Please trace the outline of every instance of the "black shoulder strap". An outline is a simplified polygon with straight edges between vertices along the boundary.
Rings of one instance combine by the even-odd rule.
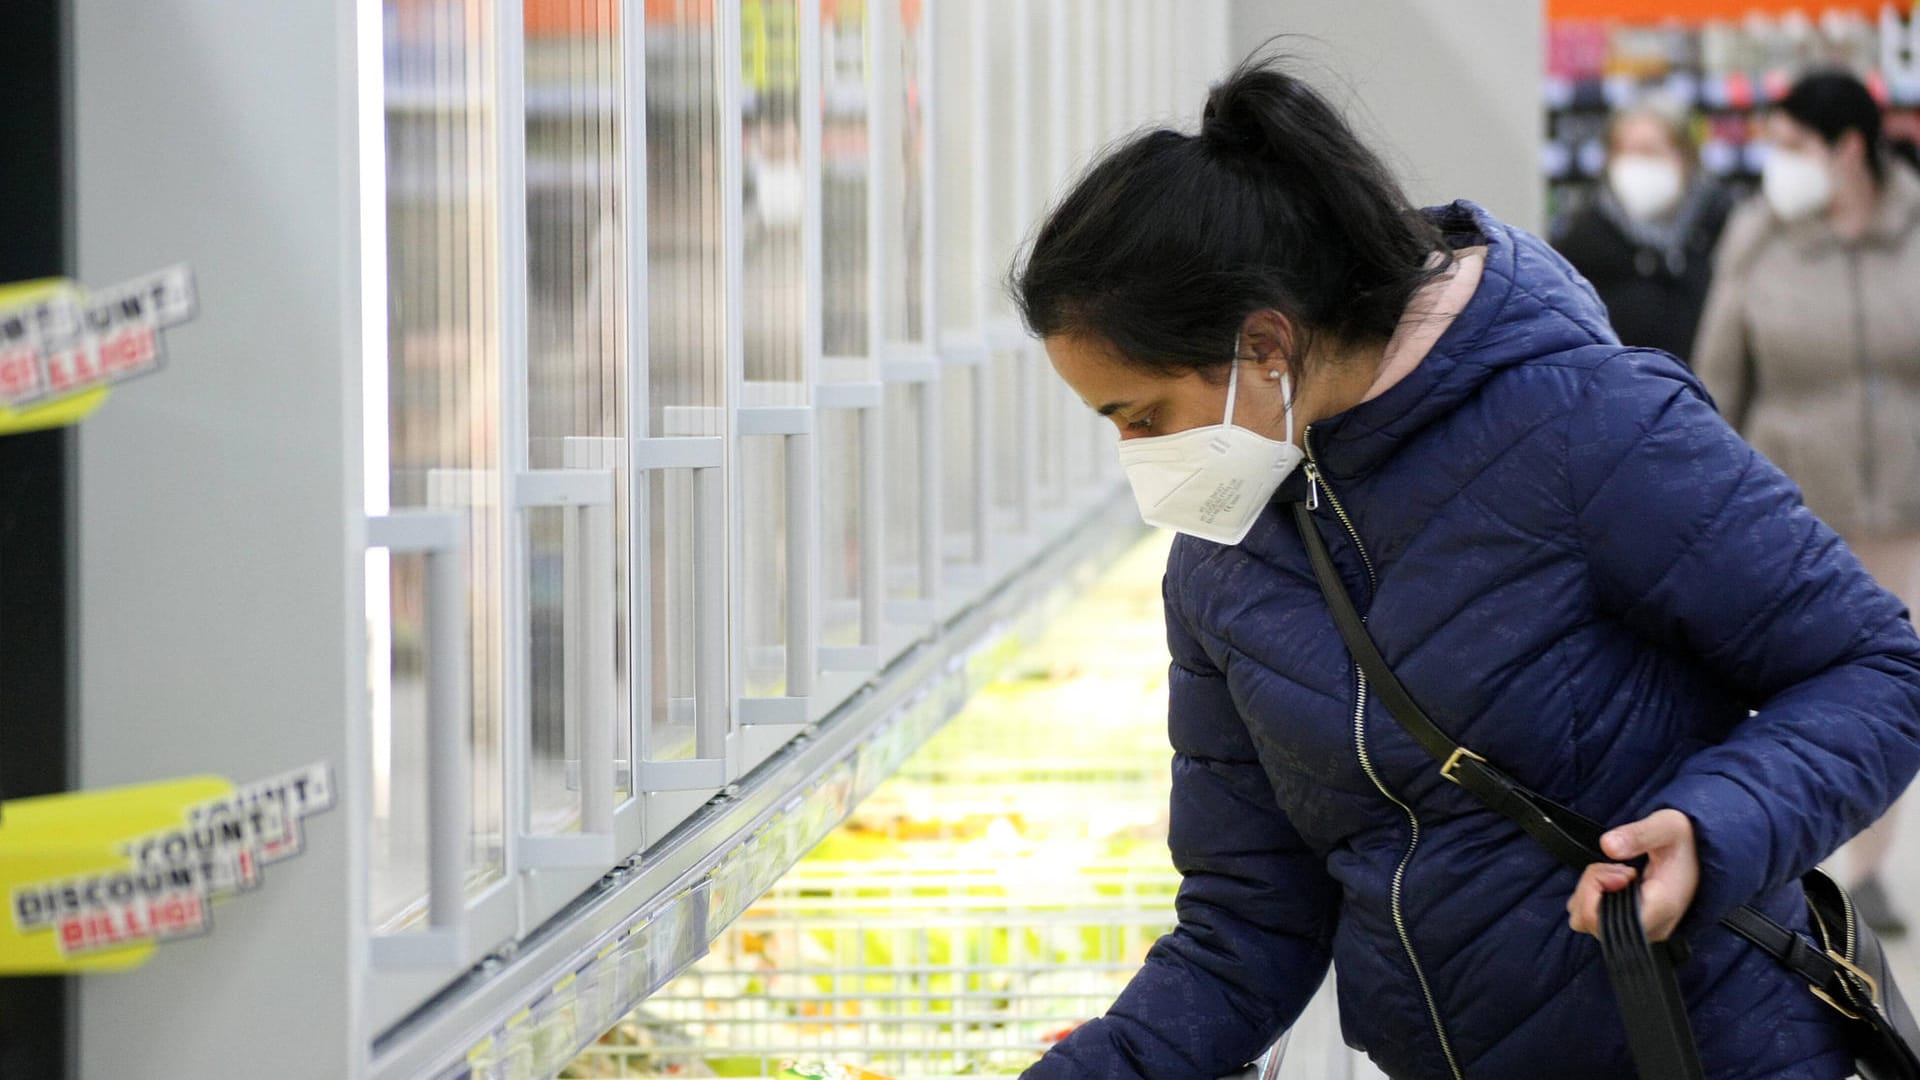
[[[1304,503],[1293,503],[1293,515],[1319,585],[1348,650],[1395,721],[1439,763],[1441,774],[1517,825],[1566,866],[1578,871],[1590,863],[1612,861],[1598,847],[1605,827],[1515,781],[1474,752],[1458,744],[1432,722],[1401,683],[1378,650],[1344,586],[1311,513]],[[1721,925],[1749,941],[1814,986],[1834,992],[1850,984],[1840,967],[1820,949],[1750,906],[1742,906],[1722,919]]]
[[[1667,944],[1649,942],[1639,916],[1639,890],[1636,882],[1624,890],[1603,895],[1599,938],[1608,973],[1625,1022],[1630,1049],[1641,1080],[1704,1080],[1704,1073]]]
[[[1610,861],[1598,848],[1603,827],[1519,784],[1441,731],[1411,697],[1379,652],[1338,575],[1329,552],[1305,504],[1294,503],[1293,512],[1319,584],[1349,652],[1397,723],[1441,765],[1441,775],[1460,785],[1491,808],[1517,824],[1564,864],[1579,869],[1593,862]]]

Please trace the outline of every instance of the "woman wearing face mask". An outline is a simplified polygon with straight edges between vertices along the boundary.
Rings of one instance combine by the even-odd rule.
[[[1606,131],[1608,162],[1605,182],[1591,201],[1567,216],[1554,236],[1553,245],[1589,280],[1608,309],[1612,324],[1624,344],[1661,349],[1686,360],[1710,282],[1712,252],[1732,204],[1727,190],[1698,168],[1696,150],[1682,111],[1653,100],[1613,115]]]
[[[1839,531],[1880,583],[1914,607],[1920,607],[1920,177],[1882,146],[1881,111],[1862,82],[1847,73],[1817,73],[1798,81],[1766,123],[1771,150],[1764,167],[1762,197],[1742,208],[1730,222],[1717,259],[1719,268],[1696,345],[1696,366],[1727,418],[1762,452],[1802,486],[1808,507]],[[1886,933],[1905,929],[1877,873],[1891,845],[1893,814],[1849,847],[1846,871],[1855,879],[1854,899],[1872,925]]]
[[[1920,642],[1893,599],[1801,504],[1794,486],[1719,420],[1696,378],[1666,354],[1621,347],[1592,291],[1549,247],[1465,201],[1419,212],[1326,100],[1274,66],[1249,63],[1212,91],[1197,135],[1161,130],[1134,137],[1094,166],[1046,217],[1011,286],[1059,376],[1121,432],[1120,454],[1145,518],[1178,531],[1164,581],[1170,653],[1171,829],[1179,922],[1104,1016],[1080,1026],[1027,1073],[1030,1080],[1213,1079],[1247,1063],[1292,1023],[1334,965],[1345,1037],[1398,1080],[1632,1076],[1624,1033],[1593,932],[1601,895],[1638,880],[1650,935],[1685,934],[1694,952],[1680,974],[1708,1077],[1837,1080],[1853,1072],[1834,1014],[1777,962],[1716,924],[1741,903],[1804,931],[1807,909],[1795,878],[1880,814],[1920,764]],[[1439,728],[1523,783],[1605,825],[1608,861],[1572,870],[1468,792],[1394,721],[1348,655],[1295,524],[1301,506],[1386,660]]]

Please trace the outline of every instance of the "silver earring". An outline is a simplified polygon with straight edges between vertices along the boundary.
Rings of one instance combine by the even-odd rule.
[[[1279,380],[1281,377],[1281,371],[1277,370],[1270,370],[1267,376],[1268,380]]]

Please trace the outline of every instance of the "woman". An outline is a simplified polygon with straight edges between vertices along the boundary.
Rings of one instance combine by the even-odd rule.
[[[1716,416],[1694,376],[1665,354],[1620,347],[1593,292],[1546,245],[1464,202],[1418,213],[1325,99],[1274,67],[1250,63],[1213,90],[1199,135],[1154,130],[1100,161],[1048,216],[1012,283],[1024,317],[1066,383],[1121,430],[1121,454],[1146,518],[1180,531],[1165,574],[1174,780],[1169,843],[1182,876],[1177,929],[1162,939],[1109,1013],[1078,1028],[1026,1074],[1034,1080],[1215,1078],[1248,1062],[1295,1019],[1334,963],[1345,1037],[1398,1080],[1622,1077],[1632,1069],[1593,931],[1601,892],[1625,888],[1635,871],[1614,863],[1568,872],[1516,828],[1453,784],[1365,691],[1317,588],[1289,504],[1305,500],[1382,652],[1417,699],[1452,736],[1535,789],[1611,826],[1603,845],[1615,860],[1646,856],[1642,915],[1653,937],[1684,933],[1694,953],[1679,973],[1711,1077],[1837,1080],[1853,1071],[1831,1014],[1777,963],[1714,925],[1742,902],[1804,928],[1797,876],[1879,815],[1920,764],[1920,641],[1887,596],[1775,471]]]
[[[1698,370],[1729,421],[1803,488],[1809,508],[1841,533],[1876,579],[1912,607],[1920,601],[1920,177],[1883,147],[1880,110],[1863,83],[1849,74],[1823,73],[1800,79],[1766,121],[1771,152],[1763,170],[1763,197],[1742,207],[1728,227],[1695,353]],[[1870,923],[1887,933],[1905,929],[1880,883],[1879,871],[1892,843],[1893,814],[1848,847],[1855,902]]]
[[[1712,252],[1732,204],[1726,189],[1698,169],[1697,152],[1683,113],[1650,100],[1612,116],[1606,130],[1607,176],[1592,201],[1566,217],[1553,244],[1590,282],[1606,306],[1614,328],[1624,344],[1661,349],[1686,360],[1710,283]]]

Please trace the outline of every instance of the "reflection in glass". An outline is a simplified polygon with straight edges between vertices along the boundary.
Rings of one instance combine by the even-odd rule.
[[[501,527],[496,495],[501,464],[499,437],[498,180],[493,133],[497,103],[493,77],[496,36],[491,5],[480,0],[389,0],[383,5],[387,176],[387,422],[384,430],[369,430],[368,458],[386,463],[385,474],[368,485],[370,509],[428,507],[466,514],[473,763],[473,888],[504,874],[502,722]],[[407,920],[417,913],[425,881],[424,826],[412,824],[424,773],[424,669],[421,662],[424,559],[392,557],[385,610],[372,612],[374,642],[390,645],[390,655],[374,654],[375,836],[385,833],[372,887],[375,920]]]
[[[945,339],[957,340],[980,333],[982,284],[990,275],[979,247],[984,186],[979,182],[982,172],[971,160],[979,155],[974,136],[983,122],[981,105],[988,89],[976,80],[973,72],[980,7],[943,2],[929,9],[933,22],[930,33],[939,44],[940,63],[934,66],[933,94],[938,103],[935,154],[942,166],[934,171],[934,197],[939,210],[934,223],[937,235],[940,330]]]
[[[625,92],[617,0],[528,0],[525,6],[525,60],[528,334],[528,464],[535,470],[581,469],[613,472],[612,552],[613,672],[595,671],[583,662],[588,635],[606,631],[579,624],[587,605],[576,589],[606,585],[602,567],[583,567],[582,516],[575,511],[528,511],[531,764],[533,831],[546,834],[577,825],[581,768],[578,747],[584,724],[614,725],[616,759],[631,759],[628,713],[627,525],[628,469],[626,446],[627,303],[623,174]],[[610,702],[614,715],[587,715],[588,701]],[[613,688],[580,685],[611,677]]]
[[[925,322],[927,141],[923,77],[927,44],[921,0],[888,0],[899,4],[900,14],[896,114],[899,142],[890,152],[896,154],[900,188],[888,214],[891,221],[885,232],[899,249],[901,272],[886,294],[884,318],[889,340],[921,342],[928,340]]]
[[[806,186],[803,177],[799,116],[799,10],[797,0],[741,0],[743,201],[745,373],[746,380],[799,385],[804,378],[802,322],[804,297],[801,231]]]
[[[900,240],[906,244],[906,272],[899,276],[903,297],[899,326],[900,336],[918,343],[927,340],[927,176],[927,88],[924,77],[927,66],[927,32],[923,0],[900,0],[900,150],[906,159],[901,177],[906,191],[906,206],[900,207]]]
[[[723,435],[725,295],[725,271],[722,242],[721,131],[713,6],[710,0],[651,0],[646,5],[646,95],[649,346],[647,361],[650,436]]]
[[[740,7],[742,60],[741,87],[743,298],[745,406],[798,406],[811,401],[805,358],[805,269],[801,236],[808,188],[803,167],[800,122],[800,6],[797,0],[742,0]],[[741,441],[739,482],[744,493],[739,531],[742,538],[743,693],[753,697],[786,695],[789,603],[787,452],[783,435],[761,435]]]
[[[648,326],[644,417],[635,417],[637,438],[717,437],[724,435],[726,272],[723,243],[722,122],[714,11],[712,0],[649,0],[645,5],[645,99]],[[654,471],[639,478],[636,497],[645,500],[648,539],[647,594],[649,598],[646,714],[641,723],[645,759],[666,760],[690,758],[695,750],[695,545],[724,545],[724,536],[703,536],[688,469]]]
[[[1060,508],[1071,502],[1065,466],[1067,455],[1063,400],[1069,396],[1064,384],[1042,371],[1036,376],[1029,372],[1037,417],[1032,428],[1035,438],[1028,444],[1029,470],[1041,507]],[[1026,177],[1027,189],[1017,193],[1015,229],[1022,230],[1050,204],[1054,185],[1054,146],[1066,142],[1060,108],[1025,109],[1022,114],[1025,143],[1017,149],[1026,167],[1015,174]],[[1036,4],[1026,10],[1025,53],[1014,58],[1030,96],[1050,101],[1049,91],[1054,85],[1054,38],[1063,30],[1052,17],[1058,13]],[[1028,366],[1046,363],[1038,348],[1028,348],[1022,356]]]
[[[865,2],[822,2],[821,52],[822,259],[823,353],[828,357],[865,358],[869,351],[868,209],[869,183],[867,48],[867,14]],[[854,379],[870,377],[862,370],[841,376]]]
[[[1017,68],[1026,58],[1014,55],[1015,35],[1003,19],[1019,14],[1014,7],[989,5],[980,21],[988,31],[981,51],[983,63],[979,76],[989,90],[977,100],[985,109],[977,116],[977,145],[971,153],[985,153],[987,161],[999,164],[975,179],[984,186],[982,206],[986,215],[982,235],[986,248],[977,254],[984,264],[976,268],[976,287],[983,291],[984,315],[988,322],[1013,318],[1011,296],[992,284],[1008,265],[1029,222],[1022,220],[1026,193],[1018,182],[1025,174],[1016,135],[1027,127],[1013,89],[1029,76]]]

